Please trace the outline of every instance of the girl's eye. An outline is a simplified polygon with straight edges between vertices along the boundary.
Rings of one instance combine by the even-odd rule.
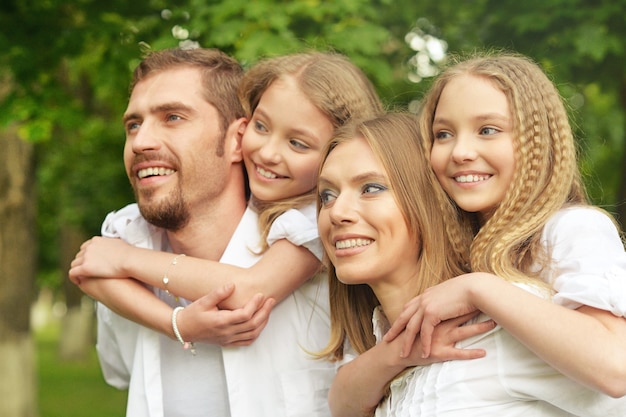
[[[254,123],[254,127],[256,131],[263,132],[267,132],[267,129],[263,123],[257,120],[255,120]]]
[[[366,184],[363,188],[363,194],[373,194],[382,192],[387,190],[388,188],[382,185],[378,184]]]
[[[499,131],[498,129],[491,127],[484,127],[480,130],[480,134],[483,135],[492,135],[498,133]]]
[[[319,193],[319,198],[322,205],[322,206],[326,206],[336,199],[336,195],[331,190],[325,189],[326,190],[321,190]]]

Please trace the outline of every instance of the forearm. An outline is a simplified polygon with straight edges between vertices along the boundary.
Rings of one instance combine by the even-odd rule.
[[[400,363],[400,357],[397,349],[392,349],[388,342],[381,342],[340,368],[331,386],[328,398],[332,415],[336,417],[359,417],[372,415],[378,404],[382,399],[385,393],[385,387],[401,372],[405,369],[407,365]]]
[[[174,337],[171,325],[171,318],[172,308],[160,299],[146,287],[132,279],[88,279],[83,282],[80,287],[85,293],[103,304],[116,313],[130,320],[159,332],[170,337]]]
[[[593,388],[614,396],[626,395],[626,320],[613,316],[607,312],[586,307],[575,310],[571,310],[534,295],[493,275],[481,274],[478,284],[472,287],[470,296],[475,306],[488,315],[541,358],[567,376]]]
[[[260,293],[279,302],[299,287],[319,269],[319,262],[307,249],[295,246],[286,241],[277,241],[256,264],[246,268],[193,257],[136,248],[132,248],[134,255],[125,257],[122,267],[122,272],[145,283],[162,289],[166,289],[172,293],[190,300],[196,300],[211,291],[230,283],[235,283],[235,290],[229,298],[220,303],[220,307],[231,310],[243,307],[251,298]],[[163,278],[167,276],[167,286]]]

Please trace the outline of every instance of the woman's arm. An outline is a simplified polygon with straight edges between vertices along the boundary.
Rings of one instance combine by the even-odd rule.
[[[319,269],[320,264],[316,257],[306,248],[294,245],[284,238],[274,243],[255,265],[245,268],[197,258],[135,247],[118,239],[94,237],[83,244],[70,269],[70,278],[77,283],[84,277],[123,278],[132,277],[145,283],[190,300],[195,300],[213,290],[231,282],[236,285],[232,295],[220,303],[220,307],[226,309],[239,309],[256,295],[260,293],[279,302],[299,287]],[[163,279],[165,275],[168,279],[167,287]]]
[[[407,351],[412,347],[411,335],[420,334],[423,351],[428,354],[434,328],[441,321],[472,311],[479,310],[485,313],[541,358],[567,376],[581,383],[615,397],[626,396],[626,319],[614,315],[607,311],[585,306],[572,310],[535,295],[494,275],[485,273],[472,273],[455,278],[431,288],[408,303],[405,310],[385,337],[386,342],[392,340],[406,328],[404,346]]]
[[[419,340],[415,342],[414,348],[409,356],[403,358],[400,354],[402,347],[402,338],[397,338],[391,341],[382,341],[350,362],[340,367],[329,391],[329,405],[334,416],[351,417],[370,416],[385,394],[385,389],[396,376],[410,366],[423,365],[450,360],[465,360],[479,358],[485,356],[485,351],[481,349],[460,349],[455,347],[455,343],[478,334],[484,333],[494,328],[495,324],[492,320],[471,325],[462,325],[476,314],[471,314],[441,323],[435,328],[433,336],[433,351],[428,359],[422,358]]]

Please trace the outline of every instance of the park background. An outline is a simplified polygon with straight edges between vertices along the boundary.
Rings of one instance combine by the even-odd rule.
[[[624,140],[626,117],[626,0],[332,0],[297,0],[291,1],[245,0],[3,0],[0,10],[0,276],[0,417],[123,416],[126,394],[107,386],[102,379],[94,352],[93,303],[66,280],[68,267],[82,241],[98,233],[104,214],[134,200],[121,163],[124,134],[121,117],[126,105],[131,71],[146,51],[176,46],[218,47],[248,66],[263,57],[315,48],[343,52],[368,74],[388,107],[415,110],[422,94],[450,54],[488,48],[502,48],[523,53],[536,60],[554,80],[567,103],[581,153],[580,164],[593,201],[615,214],[623,226],[626,219],[626,170]]]

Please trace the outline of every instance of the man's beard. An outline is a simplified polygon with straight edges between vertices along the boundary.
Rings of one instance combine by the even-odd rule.
[[[150,224],[171,231],[177,231],[183,228],[189,221],[190,215],[179,188],[178,188],[165,199],[158,202],[146,203],[145,200],[149,200],[152,194],[151,190],[142,192],[143,199],[135,192],[139,208],[142,215]]]

